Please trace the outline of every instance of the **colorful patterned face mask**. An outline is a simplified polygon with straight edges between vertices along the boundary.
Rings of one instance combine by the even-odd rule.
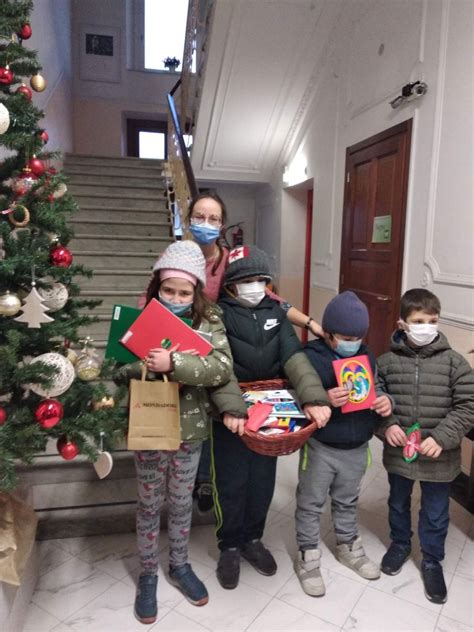
[[[403,459],[408,463],[412,462],[417,459],[419,453],[421,441],[421,433],[420,426],[418,422],[416,422],[406,430],[407,438],[407,443],[403,449]]]

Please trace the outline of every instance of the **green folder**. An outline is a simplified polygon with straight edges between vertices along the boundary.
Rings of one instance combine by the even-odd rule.
[[[138,317],[143,310],[125,305],[116,304],[113,308],[111,322],[105,356],[107,358],[112,358],[121,363],[131,363],[141,359],[126,348],[120,341],[123,336]],[[180,319],[190,326],[192,325],[192,319],[182,318]]]
[[[119,362],[126,363],[136,362],[139,358],[131,352],[123,345],[119,341],[140,314],[142,310],[137,308],[118,304],[113,306],[112,316],[107,345],[105,353],[105,358],[112,358]]]

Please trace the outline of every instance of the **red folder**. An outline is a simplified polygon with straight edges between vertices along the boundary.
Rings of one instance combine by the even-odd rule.
[[[349,392],[349,400],[345,405],[341,407],[341,412],[346,413],[352,411],[370,408],[376,398],[373,373],[371,367],[369,359],[367,355],[361,355],[333,361],[333,365],[338,385],[338,386],[347,388]]]
[[[255,432],[262,426],[269,416],[273,408],[273,404],[267,403],[258,402],[247,410],[248,418],[244,428]]]
[[[152,299],[122,337],[120,341],[125,347],[140,358],[144,359],[152,348],[172,348],[179,343],[178,351],[196,350],[202,356],[208,355],[214,347],[201,337],[198,332],[190,327],[165,307],[157,299]]]

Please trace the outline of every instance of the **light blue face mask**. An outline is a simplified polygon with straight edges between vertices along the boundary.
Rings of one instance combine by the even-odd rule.
[[[162,304],[174,314],[179,316],[185,313],[191,309],[193,302],[182,304],[172,303],[166,300],[159,294],[159,300],[161,304]]]
[[[198,244],[203,245],[208,245],[216,241],[220,234],[220,228],[215,227],[208,223],[205,222],[200,224],[191,224],[189,229],[195,240]]]
[[[340,340],[336,338],[337,342],[337,347],[336,345],[335,351],[339,356],[344,357],[350,357],[356,355],[359,350],[360,346],[362,342],[362,339],[351,341]]]

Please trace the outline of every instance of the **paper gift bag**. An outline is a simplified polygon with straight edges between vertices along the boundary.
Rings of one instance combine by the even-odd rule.
[[[24,502],[7,493],[0,493],[0,580],[18,587],[21,583],[21,578],[32,549],[35,539],[37,519],[34,509]]]
[[[130,380],[130,399],[128,445],[128,450],[178,450],[181,440],[179,398],[179,388],[177,383],[169,382],[165,374],[163,375],[164,381],[145,381],[146,367],[143,367],[141,380]]]

